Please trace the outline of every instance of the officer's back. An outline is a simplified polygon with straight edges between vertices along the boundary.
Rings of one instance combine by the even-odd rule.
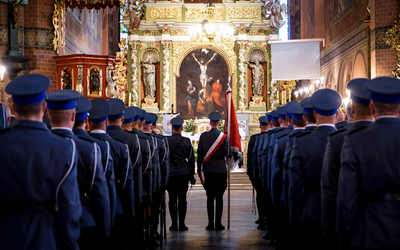
[[[0,221],[0,240],[2,249],[78,249],[77,243],[80,233],[80,225],[79,221],[82,213],[82,209],[80,204],[77,180],[76,152],[74,143],[70,140],[51,134],[45,124],[41,122],[46,105],[44,104],[45,92],[50,86],[50,79],[42,75],[24,75],[10,82],[6,89],[8,93],[13,95],[14,109],[18,113],[19,121],[13,129],[5,133],[0,134],[0,166],[1,170],[0,181]]]

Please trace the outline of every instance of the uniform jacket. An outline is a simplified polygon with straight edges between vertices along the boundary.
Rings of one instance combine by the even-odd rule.
[[[0,167],[1,171],[0,178],[0,222],[0,240],[2,249],[27,249],[31,250],[52,249],[79,249],[77,242],[80,236],[80,221],[82,214],[77,177],[77,168],[76,145],[72,140],[63,138],[53,134],[49,131],[44,123],[34,121],[20,120],[10,131],[0,133]],[[12,201],[21,202],[36,202],[43,205],[49,204],[49,209],[41,209],[37,210],[29,209],[23,212],[17,212],[13,210],[9,213],[3,212]],[[53,211],[56,206],[59,211]]]
[[[267,189],[271,189],[272,168],[272,158],[274,151],[275,144],[277,139],[283,135],[287,135],[291,133],[293,131],[293,127],[294,126],[290,125],[287,127],[282,127],[274,131],[271,136],[268,147],[269,147],[268,152],[267,173],[266,171],[267,183]]]
[[[133,178],[134,196],[136,205],[140,205],[142,202],[142,159],[140,149],[141,151],[139,140],[137,136],[124,130],[119,126],[111,125],[107,125],[106,132],[113,138],[122,141],[129,147],[129,153],[132,164],[133,174]]]
[[[148,136],[151,141],[152,155],[152,165],[153,169],[152,176],[152,184],[153,192],[157,192],[159,191],[160,183],[160,179],[161,173],[159,155],[159,151],[160,151],[157,138],[150,132],[143,132],[143,134]]]
[[[316,124],[315,126],[311,125],[312,126],[307,125],[299,134],[298,132],[294,133],[293,134],[294,131],[290,134],[286,143],[285,151],[283,160],[282,164],[283,166],[283,170],[282,174],[283,184],[281,200],[282,201],[284,202],[285,206],[288,206],[288,202],[289,182],[289,176],[288,171],[290,156],[292,149],[293,142],[294,138],[308,134],[314,131],[316,127]]]
[[[158,143],[159,147],[159,151],[160,171],[161,169],[159,180],[162,193],[165,189],[166,184],[168,180],[169,162],[169,148],[168,141],[165,136],[160,135],[153,131],[152,132],[153,136],[157,138]]]
[[[251,136],[247,148],[248,146],[247,153],[247,174],[249,177],[249,179],[254,187],[255,184],[254,181],[254,170],[253,165],[254,167],[253,160],[253,150],[255,145],[257,134]]]
[[[374,124],[360,131],[355,131],[345,136],[341,154],[341,170],[339,176],[337,215],[338,232],[341,243],[344,247],[351,246],[376,249],[400,249],[400,201],[389,200],[385,201],[376,197],[383,193],[400,193],[400,163],[399,159],[400,137],[400,118],[378,118]]]
[[[198,149],[198,160],[197,158],[198,173],[200,174],[202,169],[201,166],[203,167],[203,172],[214,173],[227,173],[227,168],[225,158],[229,156],[230,152],[229,147],[229,139],[227,136],[224,141],[218,149],[208,161],[202,166],[203,161],[206,154],[208,150],[216,140],[220,133],[219,129],[213,128],[210,131],[202,133],[199,140]]]
[[[324,235],[326,233],[331,234],[335,231],[336,218],[337,194],[339,177],[340,167],[340,156],[344,139],[345,136],[356,129],[365,128],[373,123],[373,121],[360,121],[353,123],[352,127],[348,129],[338,131],[334,133],[329,136],[328,141],[325,152],[322,169],[321,176],[321,184],[322,218],[322,231]]]
[[[96,138],[105,140],[109,143],[110,147],[110,151],[111,155],[114,160],[114,167],[115,183],[117,194],[116,201],[117,199],[117,207],[116,214],[123,214],[129,217],[135,215],[134,198],[133,177],[133,173],[132,164],[130,159],[129,150],[128,146],[124,143],[120,141],[113,139],[109,134],[105,133],[95,133],[91,132],[90,135]]]
[[[267,191],[268,187],[267,174],[268,167],[268,163],[269,143],[270,139],[271,141],[272,134],[280,128],[273,128],[272,130],[268,130],[267,135],[265,139],[265,143],[263,144],[262,151],[262,161],[260,174],[260,178],[262,183],[262,187],[264,191]]]
[[[252,161],[253,175],[252,177],[255,182],[256,187],[257,186],[260,185],[260,179],[258,178],[260,170],[260,166],[259,163],[261,159],[259,158],[258,153],[258,149],[262,147],[263,140],[260,138],[264,137],[262,136],[268,132],[266,131],[260,131],[262,132],[256,135],[255,136],[255,141],[254,146],[252,150]]]
[[[316,222],[321,223],[321,195],[320,191],[321,173],[322,166],[325,149],[327,142],[328,136],[338,130],[333,126],[322,125],[317,127],[314,132],[307,135],[301,136],[294,139],[289,166],[289,205],[291,220],[295,222],[301,221]]]
[[[92,140],[96,142],[100,148],[102,158],[102,162],[103,172],[106,180],[110,203],[110,214],[111,222],[113,223],[115,217],[116,211],[116,190],[115,186],[114,165],[114,161],[111,155],[109,143],[107,141],[90,136],[85,130],[79,129],[73,129],[73,133],[80,138],[85,138],[89,140]]]
[[[278,203],[281,199],[283,187],[283,162],[284,154],[287,143],[289,136],[294,136],[300,134],[304,129],[295,129],[289,134],[284,134],[276,140],[273,154],[271,164],[271,196],[273,203]]]
[[[178,162],[181,162],[180,166],[177,166],[172,163],[169,166],[169,177],[173,176],[188,175],[193,176],[195,173],[195,158],[193,148],[189,138],[182,137],[180,133],[173,133],[171,136],[167,137],[168,143],[171,149],[170,154],[170,158],[171,162],[176,162],[174,161],[179,160]],[[183,141],[180,143],[181,139]],[[186,161],[182,162],[181,161]]]
[[[78,138],[73,132],[66,129],[51,129],[52,133],[65,138],[69,138],[73,139],[76,145],[78,160],[78,183],[82,208],[81,228],[97,226],[103,236],[109,237],[111,228],[110,204],[106,180],[105,178],[101,161],[101,152],[99,146],[92,140]]]
[[[151,200],[152,196],[152,185],[153,187],[152,178],[153,173],[152,168],[153,170],[152,163],[152,150],[151,146],[152,141],[150,136],[145,135],[140,131],[136,129],[132,129],[132,133],[137,135],[139,139],[141,149],[142,157],[142,197],[148,196]]]

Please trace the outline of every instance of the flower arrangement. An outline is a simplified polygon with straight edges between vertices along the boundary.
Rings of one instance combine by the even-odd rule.
[[[186,121],[186,125],[185,132],[189,133],[194,132],[195,128],[194,121],[195,120],[191,119]]]

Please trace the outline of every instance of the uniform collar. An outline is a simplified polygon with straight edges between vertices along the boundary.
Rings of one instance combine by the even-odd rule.
[[[114,125],[109,125],[105,128],[109,129],[114,130],[123,130],[120,126]]]
[[[391,115],[382,115],[384,116],[380,116],[376,118],[376,120],[380,119],[389,118],[399,118],[397,116]]]
[[[65,127],[52,127],[51,130],[66,130],[72,132],[72,129]]]
[[[306,125],[306,128],[313,127],[317,127],[317,124],[310,124]]]
[[[105,134],[107,133],[103,130],[97,129],[93,129],[95,130],[91,130],[90,133],[101,134]]]
[[[298,130],[304,130],[304,128],[302,127],[298,127],[300,128],[294,128],[293,131]]]
[[[47,130],[47,131],[49,130],[46,125],[45,123],[37,121],[25,120],[19,120],[15,126],[13,127],[26,127],[38,129]]]
[[[317,127],[332,127],[336,129],[335,125],[327,123],[325,123],[317,125]]]

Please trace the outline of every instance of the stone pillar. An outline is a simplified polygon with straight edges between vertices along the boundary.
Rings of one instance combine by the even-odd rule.
[[[130,103],[130,106],[138,106],[139,102],[138,88],[139,84],[138,79],[138,50],[140,43],[139,41],[129,41],[130,50],[131,54],[131,80],[130,99],[128,103]]]
[[[244,63],[246,62],[245,57],[247,41],[237,41],[237,45],[239,50],[239,97],[239,108],[240,110],[247,109],[247,103],[246,88],[247,84],[246,80],[247,72],[247,65]]]
[[[170,41],[161,41],[162,46],[163,50],[162,49],[163,55],[163,66],[162,71],[163,75],[162,86],[162,110],[170,110],[170,58],[170,47],[172,42]]]
[[[370,3],[371,27],[371,78],[383,76],[392,76],[391,72],[397,68],[397,56],[396,51],[388,49],[390,48],[386,45],[384,40],[386,31],[391,28],[400,13],[400,5],[397,0],[389,0],[385,1],[371,0]]]

